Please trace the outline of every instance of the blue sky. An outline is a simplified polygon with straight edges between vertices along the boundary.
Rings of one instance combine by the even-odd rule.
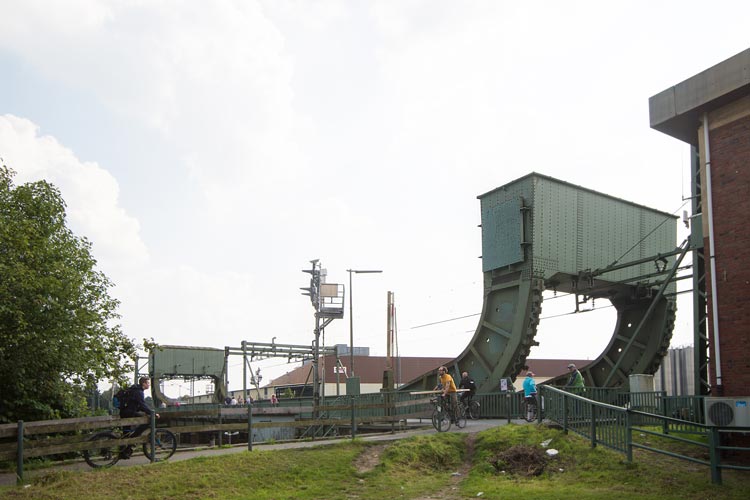
[[[355,343],[385,354],[386,291],[395,292],[402,355],[458,355],[472,336],[476,317],[420,328],[412,327],[480,312],[482,303],[478,195],[534,171],[670,213],[679,210],[688,191],[688,147],[649,128],[647,98],[747,48],[750,4],[741,1],[569,2],[325,1],[70,1],[11,0],[0,5],[0,156],[18,172],[17,183],[44,177],[62,188],[74,231],[91,239],[101,268],[116,284],[124,330],[133,339],[152,338],[160,343],[214,347],[239,346],[242,340],[310,344],[314,320],[308,299],[298,294],[308,277],[300,271],[317,257],[328,270],[329,282],[348,282],[347,268],[382,269],[383,274],[355,276]],[[533,357],[594,358],[615,326],[609,309],[587,315],[543,320]],[[681,304],[674,345],[690,344],[690,316]],[[327,327],[326,343],[348,343],[348,317]],[[545,302],[543,317],[573,310],[573,299]],[[269,378],[288,367],[267,366]]]

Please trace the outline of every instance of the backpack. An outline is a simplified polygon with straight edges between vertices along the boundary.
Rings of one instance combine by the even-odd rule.
[[[121,388],[113,397],[113,404],[114,408],[121,409],[127,407],[131,399],[130,394],[130,388]]]

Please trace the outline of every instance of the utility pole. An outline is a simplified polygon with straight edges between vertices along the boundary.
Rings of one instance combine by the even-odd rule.
[[[310,261],[312,269],[302,271],[311,275],[309,287],[301,287],[302,294],[309,296],[312,304],[315,310],[315,323],[313,347],[313,390],[314,408],[316,413],[320,402],[319,379],[319,372],[318,368],[319,358],[320,319],[319,310],[320,312],[320,298],[321,268],[319,259],[315,259]]]
[[[320,339],[321,333],[330,322],[334,319],[343,317],[344,289],[343,285],[326,283],[327,271],[321,267],[319,259],[310,260],[312,267],[304,272],[311,275],[309,287],[301,287],[302,294],[310,297],[311,303],[315,310],[315,323],[313,347],[313,381],[314,417],[317,418],[318,407],[320,402],[320,375],[319,371]]]

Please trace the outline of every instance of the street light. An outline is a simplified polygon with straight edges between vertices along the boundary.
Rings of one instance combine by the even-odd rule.
[[[353,351],[354,344],[353,337],[353,300],[352,277],[353,273],[359,274],[372,273],[382,273],[382,270],[358,270],[348,269],[347,271],[349,274],[349,303],[350,309],[349,313],[350,317],[350,376],[354,376],[353,359],[354,358]]]

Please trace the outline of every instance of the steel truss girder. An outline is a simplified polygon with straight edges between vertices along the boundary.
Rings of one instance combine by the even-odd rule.
[[[272,358],[287,358],[290,362],[295,361],[302,361],[309,360],[314,358],[314,348],[310,345],[301,345],[270,343],[247,342],[243,341],[243,347],[225,347],[226,355],[244,355],[249,356],[251,361]],[[334,347],[318,347],[319,355],[336,355],[338,350]]]

